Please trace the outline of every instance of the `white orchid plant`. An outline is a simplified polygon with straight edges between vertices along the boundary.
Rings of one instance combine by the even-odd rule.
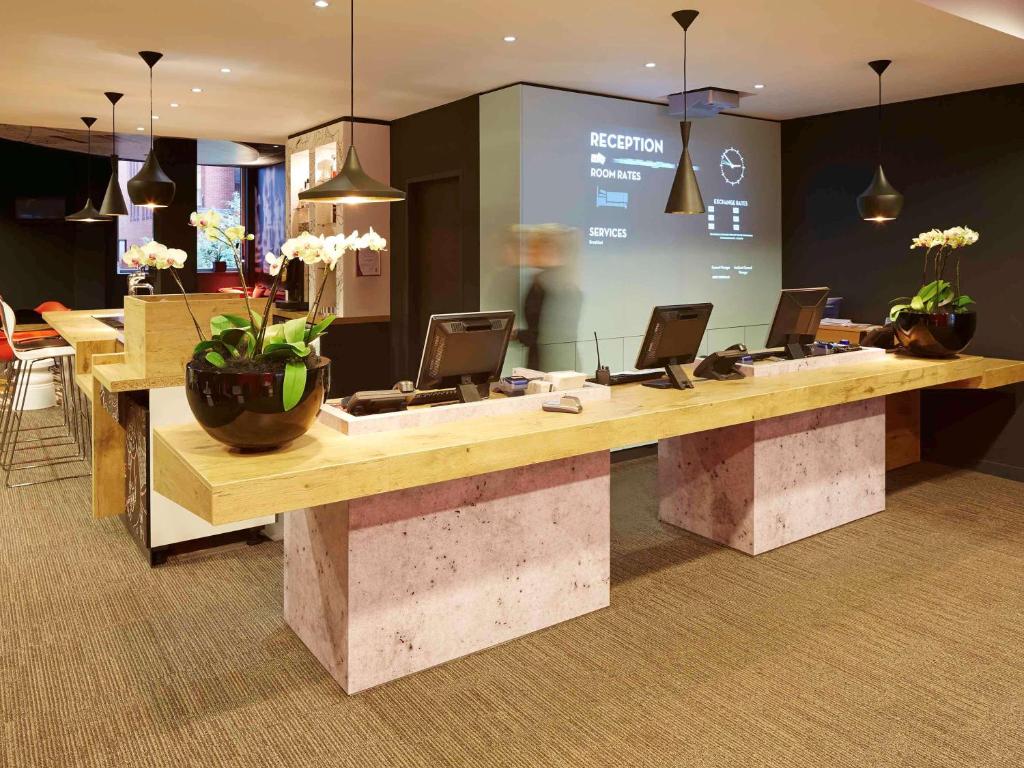
[[[347,251],[356,251],[366,248],[377,251],[386,250],[387,242],[373,230],[362,236],[355,232],[347,236],[318,237],[305,233],[284,243],[279,257],[270,252],[265,259],[268,272],[274,279],[263,313],[255,313],[250,306],[248,288],[241,262],[241,244],[254,238],[240,226],[222,228],[219,214],[213,211],[191,213],[190,222],[210,240],[230,247],[242,285],[246,316],[218,315],[210,320],[210,338],[205,336],[188,302],[188,296],[177,273],[187,259],[185,252],[153,242],[131,248],[124,257],[125,263],[136,268],[146,267],[169,271],[181,291],[199,337],[193,357],[220,369],[244,370],[276,362],[284,367],[283,406],[285,411],[291,410],[300,400],[305,389],[309,361],[315,359],[311,343],[324,334],[335,318],[331,313],[317,320],[320,302],[329,272],[334,270]],[[320,264],[326,267],[315,301],[308,315],[275,324],[270,322],[274,299],[287,272],[288,264],[296,259],[309,266]]]
[[[908,312],[934,313],[939,312],[964,313],[975,303],[972,298],[961,293],[960,265],[963,248],[978,242],[979,233],[966,227],[955,227],[945,230],[933,229],[922,233],[912,240],[911,250],[925,248],[922,273],[922,286],[914,296],[895,299],[890,311],[890,317],[893,321],[902,314]],[[952,281],[946,278],[952,256]]]

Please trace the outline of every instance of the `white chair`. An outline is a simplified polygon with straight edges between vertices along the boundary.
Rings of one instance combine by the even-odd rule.
[[[6,488],[14,488],[88,475],[89,432],[81,395],[74,381],[74,349],[61,337],[38,338],[14,343],[15,313],[0,297],[0,320],[15,360],[6,369],[5,385],[0,396],[0,466],[3,470]],[[60,391],[60,419],[56,422],[23,429],[24,414],[31,381],[40,370],[51,370]],[[86,464],[84,473],[13,482],[12,476],[17,472],[71,463]],[[40,411],[38,418],[44,418],[44,412]]]

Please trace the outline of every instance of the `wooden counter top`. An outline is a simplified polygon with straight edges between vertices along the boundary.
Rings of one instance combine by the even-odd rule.
[[[95,316],[116,316],[124,313],[121,309],[95,309],[91,310],[57,311],[43,313],[43,318],[49,326],[56,331],[73,346],[85,341],[109,341],[113,342],[119,340],[119,331],[98,320]]]
[[[979,388],[1024,381],[1024,362],[965,356],[952,360],[930,360],[890,355],[879,361],[843,365],[777,376],[724,382],[700,381],[689,391],[657,390],[633,384],[614,388],[609,402],[588,403],[582,415],[539,412],[465,421],[439,426],[352,437],[319,424],[285,450],[260,454],[236,454],[208,437],[197,423],[155,430],[154,445],[154,488],[213,524],[218,524],[455,479],[639,443],[912,390],[971,381]]]

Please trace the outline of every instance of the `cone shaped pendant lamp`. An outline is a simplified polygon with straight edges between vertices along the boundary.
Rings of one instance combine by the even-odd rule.
[[[878,76],[878,105],[877,109],[878,131],[878,165],[870,185],[857,199],[858,210],[862,219],[866,221],[882,222],[894,220],[899,216],[905,199],[888,181],[881,164],[882,144],[881,134],[882,118],[882,75],[891,63],[891,60],[876,60],[868,63]]]
[[[100,210],[101,215],[110,217],[127,215],[128,212],[120,186],[118,169],[119,159],[116,153],[116,103],[122,98],[123,94],[114,92],[104,92],[111,104],[112,110],[111,141],[111,154],[110,158],[111,172],[106,192]]]
[[[690,137],[691,124],[688,120],[687,107],[687,34],[690,27],[699,14],[697,10],[682,10],[673,13],[673,17],[684,30],[684,86],[683,90],[684,112],[684,121],[680,123],[682,139],[682,152],[665,210],[666,213],[691,215],[705,213],[705,208],[695,174],[688,146]]]
[[[176,184],[164,173],[156,157],[154,149],[153,122],[152,116],[153,104],[152,86],[153,78],[153,68],[162,57],[162,53],[151,51],[142,51],[138,53],[149,67],[150,81],[150,150],[143,166],[137,175],[130,180],[127,185],[129,196],[133,204],[150,208],[160,208],[168,206],[173,201]]]
[[[86,202],[82,209],[77,212],[66,217],[66,221],[85,223],[100,222],[109,220],[100,214],[93,205],[91,198],[91,167],[92,163],[91,146],[91,127],[96,121],[96,117],[82,117],[81,120],[86,125],[88,133],[87,168],[87,184],[86,188],[87,198]]]
[[[385,203],[401,201],[405,199],[405,193],[371,177],[362,169],[355,146],[354,93],[355,80],[354,71],[354,45],[355,41],[354,20],[354,0],[350,0],[350,141],[343,166],[338,174],[331,179],[317,186],[300,192],[298,196],[300,200],[306,202],[340,204]]]

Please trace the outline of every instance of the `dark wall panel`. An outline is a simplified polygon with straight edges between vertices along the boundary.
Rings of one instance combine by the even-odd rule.
[[[1021,180],[1024,176],[1024,88],[1024,84],[885,106],[884,118],[884,165],[890,180],[907,198],[899,220],[880,225],[858,220],[855,199],[869,183],[875,162],[875,110],[865,109],[787,121],[782,124],[782,182],[783,284],[788,287],[826,284],[846,300],[843,315],[859,321],[882,322],[892,298],[914,292],[920,283],[921,251],[909,251],[910,238],[927,229],[966,225],[982,233],[978,244],[964,252],[964,290],[978,301],[979,331],[970,353],[1024,360],[1024,217],[1021,213]],[[974,466],[1003,475],[1024,478],[1024,411],[1015,407],[1023,391],[1010,389],[988,394],[964,392],[925,393],[925,456],[948,463]]]
[[[72,213],[84,205],[88,161],[85,153],[69,152],[0,139],[0,165],[5,171],[0,177],[0,292],[8,303],[18,308],[33,307],[46,300],[56,300],[74,308],[101,307],[105,301],[105,268],[115,257],[115,231],[112,223],[74,224],[62,220],[28,221],[15,219],[15,207],[17,198],[57,198],[65,201],[64,213]],[[94,156],[91,161],[93,203],[99,207],[109,173],[109,160]]]
[[[457,178],[460,194],[460,249],[463,311],[479,310],[479,252],[480,246],[479,211],[479,99],[475,96],[397,120],[391,125],[391,183],[408,193],[410,184],[438,179]],[[409,203],[399,203],[392,206],[391,233],[391,297],[393,374],[396,379],[415,375],[412,360],[418,360],[422,338],[415,338],[416,324],[410,317],[409,240]]]

